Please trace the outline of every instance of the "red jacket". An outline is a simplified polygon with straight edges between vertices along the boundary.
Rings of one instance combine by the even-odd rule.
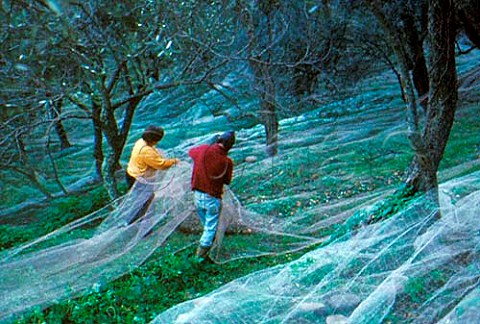
[[[209,194],[214,197],[221,198],[223,193],[223,184],[230,184],[233,172],[233,161],[227,156],[227,152],[219,143],[211,145],[201,145],[190,149],[188,153],[194,162],[191,183],[192,190],[198,190]]]

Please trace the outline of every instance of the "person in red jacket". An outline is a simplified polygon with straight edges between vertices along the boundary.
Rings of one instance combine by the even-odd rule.
[[[235,143],[235,133],[232,131],[228,131],[219,136],[214,144],[210,145],[204,144],[190,149],[188,153],[193,160],[193,168],[191,180],[191,187],[194,193],[194,201],[198,216],[203,226],[203,230],[196,253],[197,257],[202,260],[206,257],[213,243],[217,229],[222,205],[223,186],[231,183],[233,172],[233,160],[226,155]]]

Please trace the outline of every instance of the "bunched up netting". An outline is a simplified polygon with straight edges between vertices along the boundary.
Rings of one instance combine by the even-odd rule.
[[[75,297],[87,291],[98,290],[106,283],[133,270],[145,261],[156,249],[160,247],[181,224],[196,217],[190,185],[191,165],[184,162],[166,171],[157,172],[153,178],[146,180],[140,179],[126,195],[102,209],[67,225],[34,241],[3,252],[0,261],[0,291],[5,292],[0,300],[0,320],[8,319],[36,307],[43,307],[66,299]],[[243,208],[230,190],[226,187],[219,227],[210,256],[215,261],[220,263],[239,258],[300,249],[317,241],[313,236],[281,231],[279,227],[262,221],[262,217]],[[230,225],[259,234],[256,239],[263,244],[252,244],[249,250],[232,250],[222,244],[223,235]],[[74,233],[84,229],[91,229],[88,237],[75,238]]]

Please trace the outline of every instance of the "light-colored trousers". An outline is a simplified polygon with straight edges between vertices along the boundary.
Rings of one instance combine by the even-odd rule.
[[[197,213],[203,226],[203,231],[202,235],[200,239],[200,247],[208,247],[212,246],[214,240],[218,225],[221,208],[221,199],[212,196],[206,193],[194,189],[194,201]]]

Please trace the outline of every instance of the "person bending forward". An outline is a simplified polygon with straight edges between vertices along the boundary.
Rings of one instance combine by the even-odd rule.
[[[235,143],[235,134],[232,130],[219,136],[215,144],[209,145],[205,144],[191,148],[188,153],[194,162],[191,180],[191,185],[194,195],[194,201],[198,216],[203,226],[203,230],[195,256],[202,260],[206,257],[212,246],[217,230],[222,204],[223,186],[231,183],[233,171],[233,160],[226,155]]]

